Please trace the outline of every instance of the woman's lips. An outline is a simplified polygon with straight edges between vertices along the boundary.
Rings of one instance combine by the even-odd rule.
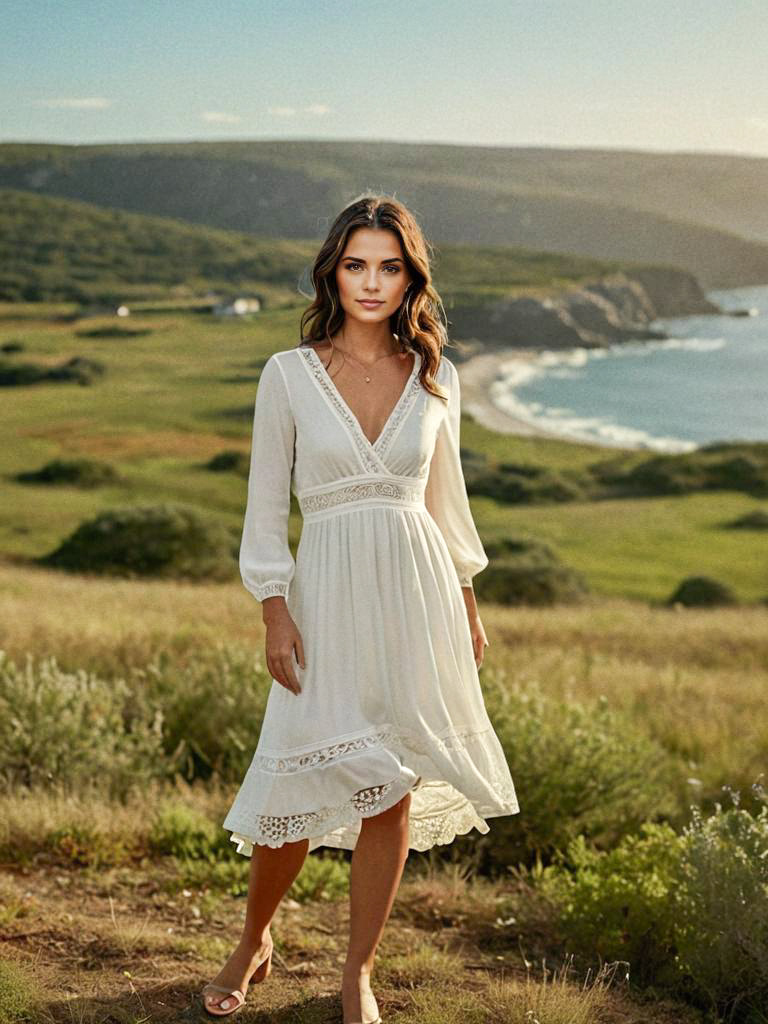
[[[357,300],[360,304],[368,308],[375,308],[384,303],[379,300]]]

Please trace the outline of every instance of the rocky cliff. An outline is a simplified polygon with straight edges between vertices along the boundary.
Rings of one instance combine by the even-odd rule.
[[[452,337],[465,344],[467,356],[481,350],[496,348],[556,349],[575,347],[601,347],[630,340],[667,338],[666,332],[649,326],[656,318],[697,314],[724,313],[721,308],[707,299],[695,277],[685,271],[670,267],[641,266],[629,272],[616,273],[548,298],[517,296],[498,299],[476,305],[463,304],[449,311]]]

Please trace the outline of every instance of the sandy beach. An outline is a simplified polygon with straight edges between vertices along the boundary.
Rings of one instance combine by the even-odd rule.
[[[518,361],[528,364],[537,354],[536,350],[509,348],[479,354],[463,363],[456,363],[461,385],[462,408],[476,419],[483,426],[496,432],[521,436],[536,436],[569,440],[561,434],[543,429],[503,411],[492,402],[489,393],[490,386],[499,374],[501,365]]]

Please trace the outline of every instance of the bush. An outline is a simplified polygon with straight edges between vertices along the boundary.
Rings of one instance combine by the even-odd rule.
[[[247,478],[249,472],[250,456],[245,452],[234,450],[228,450],[219,453],[212,457],[205,466],[208,470],[216,472],[234,472]]]
[[[78,786],[124,797],[134,786],[143,787],[150,780],[181,776],[190,781],[215,776],[226,783],[241,781],[255,750],[269,691],[269,675],[248,649],[230,649],[220,644],[206,655],[196,652],[186,664],[159,656],[147,666],[133,669],[128,678],[102,678],[83,670],[64,672],[53,657],[35,662],[30,655],[24,667],[18,666],[0,651],[0,781],[9,790],[15,787],[49,787],[77,792]]]
[[[609,961],[624,960],[630,963],[630,978],[640,986],[656,983],[674,985],[679,977],[675,957],[675,909],[671,897],[681,856],[682,840],[669,825],[642,823],[639,835],[627,835],[615,849],[602,854],[589,847],[583,836],[575,837],[552,865],[543,869],[536,887],[557,906],[559,927],[569,943],[584,955]]]
[[[66,672],[60,670],[55,658],[44,658],[36,665],[28,655],[25,667],[19,667],[0,650],[0,778],[7,789],[45,785],[73,789],[90,786],[94,781],[113,795],[123,795],[133,787],[167,774],[162,735],[163,717],[160,709],[150,707],[136,697],[124,680],[104,680],[84,671]]]
[[[104,374],[105,368],[102,363],[82,357],[73,357],[64,363],[53,367],[32,363],[11,362],[10,360],[0,360],[0,386],[23,386],[46,381],[74,381],[82,385],[91,384],[95,378]]]
[[[208,817],[192,807],[181,804],[176,800],[164,802],[155,812],[149,839],[149,850],[153,855],[172,856],[190,860],[214,860],[234,850],[227,831],[218,826]]]
[[[552,549],[539,541],[511,537],[486,543],[485,548],[490,564],[475,580],[475,590],[480,600],[509,605],[525,604],[537,606],[579,602],[588,592],[588,584],[583,576],[560,562]]]
[[[566,855],[541,871],[534,883],[556,906],[562,934],[586,956],[629,959],[631,976],[640,984],[658,984],[716,1014],[716,1019],[751,1024],[761,1021],[768,1001],[768,808],[762,793],[763,808],[754,816],[736,806],[724,812],[720,804],[707,819],[694,807],[691,820],[679,837],[668,825],[643,825],[640,837],[626,836],[617,848],[605,854],[589,849],[582,836],[570,842]]]
[[[507,605],[549,606],[560,603],[575,603],[583,599],[588,592],[586,580],[574,570],[565,566],[547,566],[503,564],[493,563],[487,567],[475,582],[475,589],[480,600]]]
[[[546,467],[529,464],[501,463],[494,465],[477,456],[463,461],[467,490],[470,495],[487,496],[504,503],[525,504],[560,502],[577,500],[586,497],[583,482],[575,477],[569,478]]]
[[[706,576],[692,576],[683,580],[666,602],[669,605],[679,604],[690,607],[716,607],[733,605],[737,603],[737,598],[731,589],[721,582]]]
[[[75,486],[86,490],[103,485],[119,482],[121,477],[111,464],[86,458],[76,459],[56,459],[50,461],[37,470],[19,473],[15,479],[19,482],[26,483]]]
[[[599,461],[588,468],[595,479],[618,494],[643,495],[680,494],[713,489],[737,490],[757,495],[768,494],[768,445],[764,442],[733,442],[704,446],[690,453],[657,455],[637,461],[635,456],[619,456]]]
[[[505,751],[520,798],[521,814],[495,820],[490,835],[477,840],[475,846],[484,850],[484,865],[497,870],[530,860],[531,854],[542,858],[564,848],[579,832],[607,846],[637,829],[641,823],[656,816],[675,813],[678,809],[674,791],[674,766],[669,755],[631,720],[613,709],[606,698],[589,707],[568,700],[545,697],[537,683],[526,682],[525,689],[509,683],[504,671],[486,678],[486,699],[490,716]]]
[[[764,530],[768,528],[768,510],[760,509],[756,509],[746,513],[727,524],[728,528]]]
[[[236,577],[238,537],[235,532],[193,510],[167,503],[156,506],[138,506],[106,511],[83,523],[56,549],[39,560],[41,564],[74,572],[89,572],[114,576],[199,579],[225,581]]]
[[[95,328],[77,330],[76,334],[81,337],[94,338],[109,338],[124,339],[147,335],[152,333],[152,328],[146,328],[126,327],[118,325],[109,325]]]
[[[681,967],[704,1002],[727,1019],[751,1020],[759,1020],[768,1005],[768,807],[765,802],[756,817],[735,806],[726,811],[718,804],[714,814],[705,819],[695,807],[691,823],[685,829],[680,875],[675,891],[676,923],[675,933]]]
[[[30,1021],[38,1003],[39,984],[27,966],[0,959],[0,1023],[5,1024]]]

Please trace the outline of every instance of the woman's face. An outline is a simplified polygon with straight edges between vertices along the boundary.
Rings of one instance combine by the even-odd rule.
[[[351,233],[335,271],[341,305],[348,317],[367,323],[385,321],[399,309],[411,277],[407,269],[399,237],[395,232],[385,229],[358,228]],[[370,305],[363,304],[367,300],[371,300]]]

